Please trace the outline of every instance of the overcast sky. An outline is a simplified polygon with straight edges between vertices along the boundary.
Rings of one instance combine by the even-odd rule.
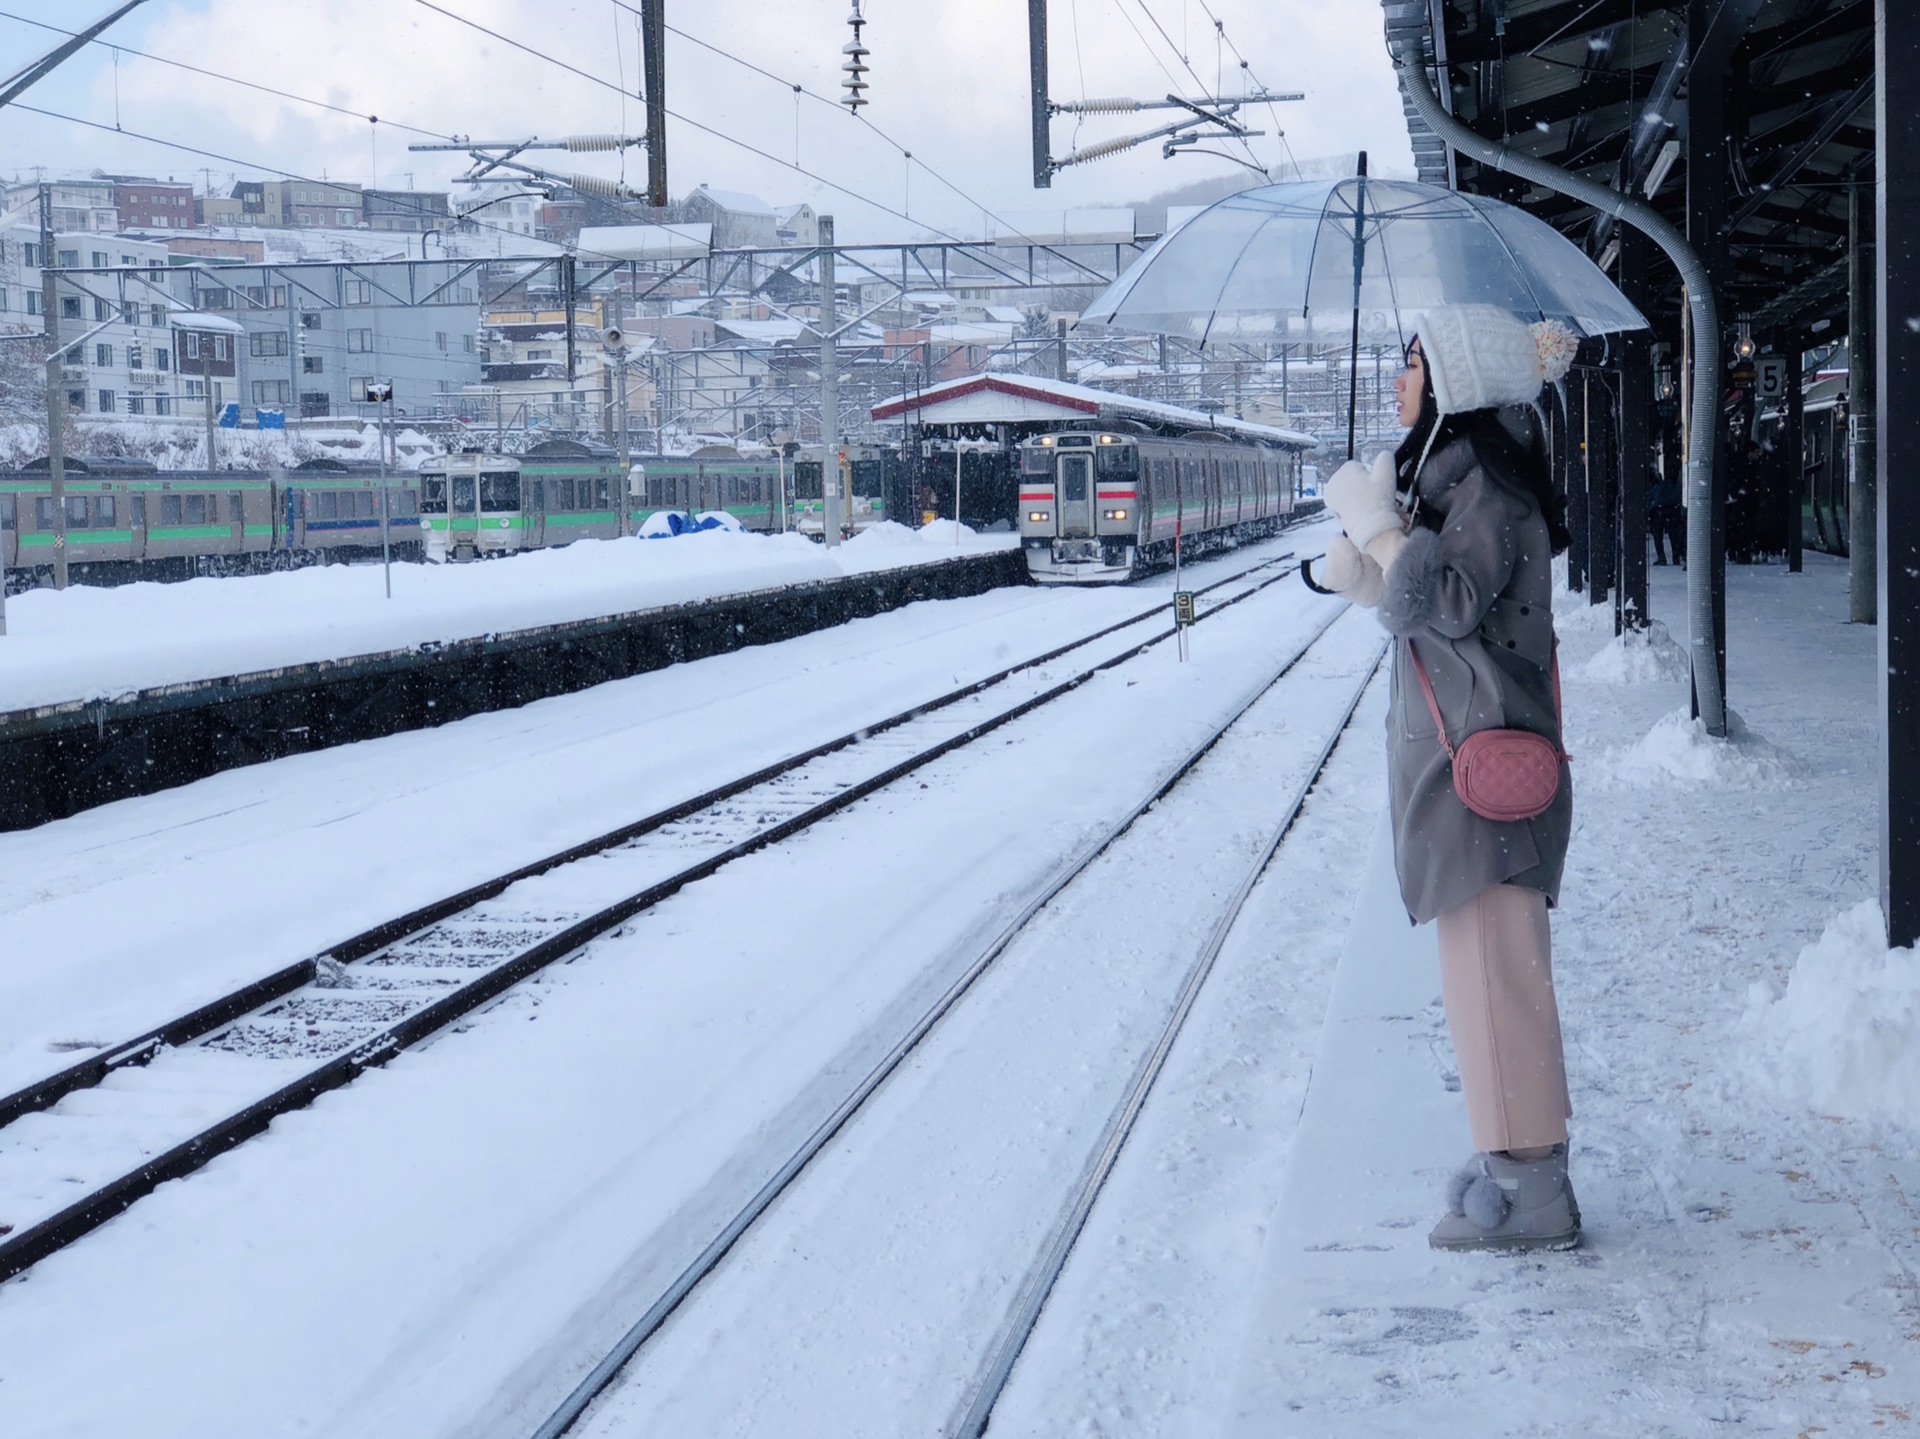
[[[131,48],[355,111],[332,112],[93,45],[19,102],[107,127],[100,130],[11,108],[0,112],[0,175],[83,174],[96,170],[173,176],[224,193],[233,176],[289,174],[444,189],[465,164],[463,156],[406,152],[429,137],[403,128],[496,140],[642,129],[635,16],[609,0],[434,0],[437,4],[608,82],[604,85],[480,34],[413,0],[150,0],[105,37]],[[871,125],[791,91],[791,83],[837,98],[849,0],[666,0],[668,24],[775,74],[783,85],[671,33],[667,56],[670,181],[676,197],[700,182],[835,213],[842,240],[894,238],[919,230],[979,235],[983,215],[1132,202],[1192,181],[1248,171],[1211,156],[1160,157],[1158,143],[1061,173],[1050,192],[1031,188],[1025,5],[1019,0],[867,0]],[[1230,47],[1217,45],[1208,3],[1259,79],[1274,91],[1305,91],[1305,100],[1252,112],[1254,157],[1281,178],[1290,157],[1307,162],[1369,149],[1375,173],[1411,174],[1411,155],[1384,45],[1378,0],[1051,0],[1051,89],[1055,100],[1121,95],[1144,99],[1214,87],[1217,62],[1226,92],[1239,92],[1242,73]],[[0,0],[0,41],[12,72],[60,40],[32,20],[71,28],[111,9],[110,0]],[[1077,134],[1081,146],[1164,123],[1154,113],[1088,118]],[[617,156],[550,153],[541,164],[613,177],[622,173]],[[1075,144],[1075,122],[1063,116],[1052,125],[1056,158]],[[113,133],[120,128],[229,158],[213,158]],[[644,188],[644,153],[627,155],[625,175]]]

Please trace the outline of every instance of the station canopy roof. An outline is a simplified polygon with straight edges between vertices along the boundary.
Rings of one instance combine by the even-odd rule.
[[[1234,438],[1309,449],[1319,446],[1315,436],[1057,380],[1024,375],[975,374],[889,398],[872,407],[871,416],[877,422],[913,414],[923,426],[1131,421],[1165,435],[1206,429]]]
[[[1728,248],[1721,307],[1727,321],[1745,317],[1762,333],[1833,336],[1845,328],[1849,191],[1874,176],[1873,5],[1870,0],[1723,0],[1705,9],[1732,49],[1714,68],[1726,79],[1730,146],[1725,150],[1727,209],[1715,227]],[[1389,48],[1402,59],[1420,58],[1440,77],[1437,92],[1457,117],[1484,136],[1651,201],[1669,220],[1686,229],[1689,4],[1678,0],[1382,0]],[[1560,229],[1597,259],[1606,257],[1612,226],[1586,207],[1455,155],[1408,108],[1408,127],[1420,179],[1509,199]],[[1679,279],[1661,263],[1656,307],[1677,325]]]

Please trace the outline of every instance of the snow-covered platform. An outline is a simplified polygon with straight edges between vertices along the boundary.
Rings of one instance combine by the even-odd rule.
[[[247,764],[507,708],[688,659],[782,639],[922,599],[951,598],[1026,579],[1015,536],[982,536],[945,521],[917,532],[885,523],[830,551],[797,535],[768,536],[726,531],[590,542],[478,564],[393,566],[390,599],[378,565],[326,567],[256,576],[30,592],[8,601],[8,634],[0,643],[0,827],[17,828]]]
[[[1743,720],[1732,741],[1710,741],[1687,720],[1684,658],[1660,630],[1651,645],[1611,642],[1603,611],[1561,615],[1577,827],[1554,935],[1573,1095],[1573,1170],[1587,1229],[1577,1252],[1536,1257],[1442,1256],[1426,1246],[1445,1177],[1471,1148],[1440,1003],[1433,931],[1409,926],[1396,898],[1387,833],[1376,834],[1255,1275],[1222,1305],[1245,1319],[1217,1340],[1240,1354],[1217,1433],[1251,1436],[1856,1435],[1908,1432],[1920,1407],[1920,973],[1910,952],[1887,955],[1875,935],[1875,631],[1847,625],[1845,566],[1811,555],[1805,575],[1737,566],[1729,573],[1730,701]],[[1655,570],[1655,614],[1682,614],[1681,575]]]

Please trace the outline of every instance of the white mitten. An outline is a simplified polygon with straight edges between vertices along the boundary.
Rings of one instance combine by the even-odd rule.
[[[1368,609],[1377,606],[1384,589],[1383,569],[1370,556],[1362,553],[1343,535],[1335,535],[1328,543],[1325,555],[1315,571],[1316,583]]]
[[[1374,461],[1370,468],[1350,459],[1328,482],[1324,492],[1327,505],[1341,521],[1342,527],[1355,546],[1365,551],[1379,535],[1403,528],[1403,520],[1396,502],[1395,467],[1391,453],[1383,452]]]

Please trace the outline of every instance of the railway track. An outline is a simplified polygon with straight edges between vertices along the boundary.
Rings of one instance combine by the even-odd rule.
[[[1195,747],[1161,775],[1131,809],[1067,860],[898,1039],[672,1282],[659,1293],[617,1343],[533,1434],[533,1439],[557,1439],[569,1433],[687,1300],[710,1278],[765,1212],[790,1189],[903,1063],[1039,916],[1121,839],[1150,810],[1167,798],[1216,746],[1310,654],[1343,612],[1336,612],[1241,700]],[[1149,1047],[1138,1060],[1053,1229],[1027,1269],[1007,1323],[987,1350],[988,1359],[968,1386],[959,1413],[944,1428],[951,1439],[974,1439],[984,1431],[996,1404],[1170,1054],[1176,1039],[1256,885],[1291,832],[1368,689],[1387,650],[1382,642],[1337,710],[1337,716],[1297,788],[1275,818],[1176,991]]]
[[[1163,603],[554,855],[409,912],[0,1098],[0,1281],[18,1274],[111,1219],[162,1183],[188,1174],[294,1111],[442,1030],[587,943],[746,854],[796,835],[889,784],[1051,702],[1174,636]],[[1198,589],[1203,621],[1293,574],[1283,554]],[[1075,666],[1062,677],[1054,667],[1071,656]]]

